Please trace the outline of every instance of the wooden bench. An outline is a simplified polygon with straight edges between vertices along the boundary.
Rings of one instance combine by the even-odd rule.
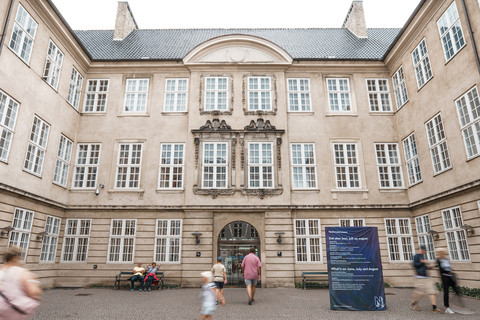
[[[328,284],[328,272],[303,272],[302,270],[302,284],[305,291],[307,286],[307,281],[312,281],[327,282]]]
[[[120,285],[122,281],[128,281],[130,284],[130,278],[135,274],[131,271],[119,271],[121,272],[117,275],[115,277],[114,289],[116,290],[120,288]],[[164,285],[164,272],[158,271],[155,274],[158,279],[158,280],[153,279],[152,284],[157,286],[159,290],[163,290],[162,289]]]

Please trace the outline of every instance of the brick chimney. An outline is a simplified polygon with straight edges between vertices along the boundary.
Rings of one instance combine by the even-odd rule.
[[[121,41],[129,35],[131,31],[139,29],[132,12],[128,4],[128,2],[124,1],[119,1],[118,4],[116,20],[114,33],[113,40]]]
[[[368,38],[367,31],[364,14],[363,1],[361,0],[354,0],[351,6],[343,24],[341,28],[346,28],[349,30],[359,38]]]

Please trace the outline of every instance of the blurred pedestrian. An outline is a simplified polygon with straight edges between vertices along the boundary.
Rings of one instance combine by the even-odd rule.
[[[437,259],[437,263],[442,281],[444,294],[444,299],[445,313],[452,314],[455,312],[449,307],[449,288],[451,287],[457,296],[459,296],[459,292],[456,285],[456,279],[455,274],[452,270],[452,266],[450,260],[446,255],[448,251],[444,248],[436,248]]]
[[[225,267],[222,263],[223,259],[220,255],[217,258],[217,264],[214,265],[211,270],[213,274],[214,278],[214,283],[216,287],[216,303],[217,305],[220,300],[220,302],[224,307],[226,303],[226,302],[223,295],[223,290],[224,284],[228,283],[227,282],[226,271]]]
[[[23,250],[18,247],[9,247],[5,254],[5,262],[0,268],[0,319],[17,320],[25,319],[31,315],[40,304],[40,300],[42,292],[39,281],[35,275],[22,267],[22,256]]]
[[[436,289],[431,277],[429,277],[427,272],[429,268],[425,264],[429,262],[425,258],[426,250],[426,246],[422,245],[421,244],[419,252],[414,256],[413,261],[413,265],[416,271],[414,284],[415,290],[414,288],[413,300],[410,308],[416,311],[420,311],[421,310],[416,304],[424,295],[428,295],[432,305],[432,309],[434,313],[439,313],[443,314],[444,312],[437,308],[436,303],[436,295],[437,289]]]
[[[253,302],[255,302],[254,297],[257,283],[261,280],[261,263],[259,259],[255,254],[256,251],[254,247],[250,247],[250,253],[243,259],[242,264],[242,276],[244,277],[248,295],[249,299],[248,305],[252,305]]]
[[[201,273],[202,280],[204,284],[202,287],[201,298],[202,302],[201,303],[202,305],[201,310],[202,320],[213,319],[213,312],[216,308],[215,301],[215,286],[213,283],[213,274],[211,271],[207,271]]]

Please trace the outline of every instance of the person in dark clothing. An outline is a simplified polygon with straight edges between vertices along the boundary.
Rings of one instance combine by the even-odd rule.
[[[452,271],[452,266],[447,256],[446,258],[447,250],[444,248],[439,248],[435,251],[437,251],[437,263],[442,281],[444,294],[444,299],[445,313],[452,314],[455,312],[449,307],[449,289],[451,286],[456,295],[459,296],[459,292],[456,285],[456,280],[455,275]]]
[[[415,290],[413,296],[413,300],[410,308],[416,311],[420,311],[420,308],[416,304],[424,295],[428,295],[431,303],[432,303],[433,312],[438,313],[445,313],[436,307],[436,293],[437,291],[431,277],[428,276],[428,266],[425,264],[429,262],[425,258],[426,251],[426,247],[422,244],[418,253],[414,256],[413,261],[413,265],[416,271],[414,284]]]

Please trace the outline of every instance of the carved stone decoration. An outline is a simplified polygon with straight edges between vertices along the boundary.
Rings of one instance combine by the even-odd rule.
[[[245,141],[244,138],[240,138],[241,152],[241,170],[244,171],[244,166],[245,154],[244,145]]]
[[[280,195],[283,193],[283,189],[242,189],[242,193],[243,195],[252,196],[257,196],[261,199],[263,199],[268,195]]]
[[[236,137],[232,139],[232,148],[231,146],[232,154],[232,161],[231,159],[232,166],[232,170],[235,170],[236,164]]]
[[[277,160],[278,168],[281,169],[281,149],[280,147],[282,143],[282,138],[277,137],[279,138],[276,139],[277,147]]]
[[[255,115],[259,116],[269,114],[276,115],[278,110],[277,103],[278,98],[277,97],[277,80],[275,75],[271,74],[244,74],[243,78],[242,93],[242,101],[244,113],[246,115]],[[248,85],[248,77],[266,77],[271,78],[271,100],[272,104],[270,110],[250,110],[248,104],[248,96],[249,92]]]
[[[264,119],[262,118],[258,118],[256,123],[254,120],[251,120],[250,124],[247,126],[245,126],[244,130],[251,131],[276,131],[276,127],[271,124],[269,120],[264,121]]]
[[[231,74],[210,74],[206,75],[200,75],[199,98],[199,110],[201,115],[205,114],[222,115],[232,115],[233,113],[234,92],[234,88],[233,75]],[[226,110],[205,110],[205,100],[204,102],[205,96],[205,82],[207,77],[224,77],[228,78],[228,90],[229,102]]]
[[[195,168],[198,169],[199,152],[200,138],[196,137],[194,138],[195,146]]]
[[[210,195],[212,198],[213,199],[217,198],[220,195],[233,195],[235,194],[235,190],[233,189],[200,189],[195,186],[194,185],[193,190],[194,194],[199,195]]]
[[[199,130],[200,131],[228,131],[232,130],[230,126],[228,125],[227,124],[225,120],[220,121],[218,118],[214,118],[213,121],[207,120],[206,124],[200,127]]]

